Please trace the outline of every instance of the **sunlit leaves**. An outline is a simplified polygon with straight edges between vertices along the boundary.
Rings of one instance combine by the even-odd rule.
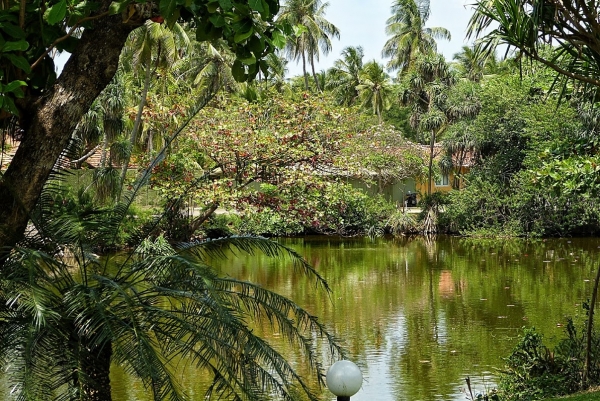
[[[67,13],[67,7],[66,0],[63,0],[56,3],[49,8],[48,9],[45,14],[45,17],[49,24],[53,25],[56,24],[64,19]]]

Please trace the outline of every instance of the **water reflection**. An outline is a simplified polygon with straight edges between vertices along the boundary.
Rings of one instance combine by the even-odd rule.
[[[535,326],[551,344],[561,338],[566,317],[574,317],[577,323],[583,319],[581,304],[589,297],[598,258],[600,239],[580,239],[537,241],[513,240],[473,240],[453,238],[424,239],[341,239],[316,237],[280,240],[285,244],[298,250],[327,280],[334,292],[327,294],[317,288],[314,281],[293,270],[285,261],[275,261],[261,255],[232,257],[219,265],[221,273],[258,283],[293,299],[326,323],[337,336],[343,338],[351,359],[360,366],[364,376],[363,387],[352,401],[447,400],[464,400],[464,378],[470,375],[475,392],[483,390],[485,386],[493,387],[496,369],[502,367],[502,358],[510,352],[523,326]],[[150,395],[142,385],[116,367],[112,372],[114,399],[118,401],[150,401]],[[180,366],[178,374],[193,401],[201,401],[208,383],[204,375],[192,366]],[[255,327],[276,341],[280,337],[267,325]],[[294,361],[300,351],[280,344],[281,349]],[[323,390],[322,400],[335,400],[327,390]]]
[[[237,261],[227,268],[252,280],[260,280],[300,302],[333,326],[336,333],[345,339],[352,358],[364,370],[365,384],[353,400],[464,400],[464,378],[469,375],[477,392],[493,386],[496,369],[502,366],[502,358],[511,351],[522,326],[536,326],[551,342],[559,338],[567,316],[581,315],[580,303],[588,297],[595,266],[593,262],[598,253],[597,240],[562,240],[527,242],[522,240],[478,241],[453,238],[373,241],[361,239],[346,240],[306,238],[283,241],[296,248],[327,278],[333,289],[332,299],[315,292],[314,288],[280,264],[269,265],[259,273],[254,270],[249,259]]]

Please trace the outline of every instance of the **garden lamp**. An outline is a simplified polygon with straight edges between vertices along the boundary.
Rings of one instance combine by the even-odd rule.
[[[353,362],[346,360],[342,360],[333,364],[328,370],[326,376],[326,384],[328,388],[333,394],[337,396],[337,401],[349,401],[351,396],[357,393],[361,387],[363,379],[360,369]]]

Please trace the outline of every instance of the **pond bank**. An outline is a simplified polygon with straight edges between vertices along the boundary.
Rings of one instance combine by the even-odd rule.
[[[600,392],[599,388],[594,390],[559,398],[553,398],[547,399],[544,401],[600,401]]]

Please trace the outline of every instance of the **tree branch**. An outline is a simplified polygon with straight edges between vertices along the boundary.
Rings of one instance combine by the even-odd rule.
[[[92,17],[86,17],[80,20],[69,30],[67,34],[55,40],[41,56],[31,65],[31,70],[35,69],[44,58],[55,48],[57,44],[67,39],[72,36],[73,32],[84,22],[104,17],[109,15],[109,10],[105,12],[100,14]]]

